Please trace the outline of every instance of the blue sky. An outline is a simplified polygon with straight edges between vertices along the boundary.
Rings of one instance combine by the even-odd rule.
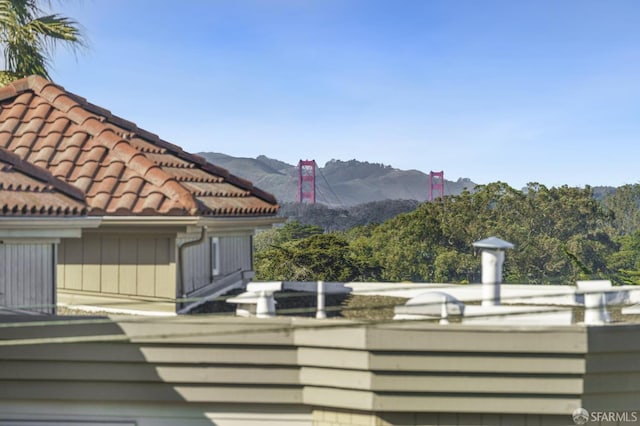
[[[300,159],[314,159],[321,165],[332,159],[377,162],[403,169],[444,170],[447,180],[467,177],[480,184],[500,180],[519,188],[532,181],[549,185],[618,185],[640,182],[640,2],[635,0],[502,0],[191,0],[187,1],[133,0],[78,0],[53,3],[54,9],[81,22],[90,42],[89,48],[75,56],[61,49],[56,55],[51,76],[66,88],[192,152],[211,151],[252,158],[262,154],[294,164]]]

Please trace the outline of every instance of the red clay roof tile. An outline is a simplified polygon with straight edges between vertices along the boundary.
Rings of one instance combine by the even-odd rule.
[[[144,179],[138,177],[134,177],[122,183],[113,191],[114,196],[122,195],[126,193],[139,194],[140,190],[144,184]]]
[[[57,134],[61,136],[65,134],[67,130],[69,124],[69,120],[63,118],[59,118],[51,122],[48,119],[42,129],[41,134],[47,136],[53,134]]]
[[[87,196],[87,199],[91,199],[93,209],[97,211],[104,212],[111,198],[111,192],[103,192],[97,194],[94,196]]]
[[[87,192],[91,185],[93,181],[90,176],[84,176],[74,180],[74,185],[85,193],[87,193]]]
[[[33,118],[27,122],[20,126],[20,128],[15,132],[15,136],[19,136],[26,135],[30,133],[35,135],[39,134],[45,123],[44,119],[40,117],[36,117],[38,118]]]
[[[8,85],[1,88],[0,89],[0,100],[8,99],[9,98],[14,97],[17,93],[16,87],[12,85]]]
[[[53,146],[46,146],[41,149],[36,151],[36,150],[32,151],[32,153],[29,157],[33,156],[33,162],[40,161],[50,162],[51,158],[55,155],[55,147]]]
[[[109,204],[107,208],[108,211],[114,211],[118,213],[128,212],[132,211],[133,206],[137,200],[137,195],[129,193],[121,196],[117,196],[113,195]]]
[[[48,118],[49,114],[52,109],[50,105],[45,103],[41,104],[31,108],[27,108],[26,105],[24,107],[24,113],[20,115],[12,113],[16,118],[20,118],[22,122],[26,123],[32,120],[45,118],[45,121],[49,122]],[[18,111],[20,111],[20,107],[18,107]]]
[[[94,161],[98,163],[101,163],[107,152],[107,149],[103,147],[96,147],[89,150],[83,150],[82,155],[78,158],[76,162],[78,165],[82,165],[86,162],[90,161]]]
[[[70,161],[63,161],[56,165],[51,165],[50,163],[48,169],[53,175],[66,181],[67,176],[69,175],[74,166],[74,163]]]
[[[145,196],[140,196],[138,200],[137,208],[146,211],[150,211],[157,210],[160,206],[163,201],[164,197],[161,193],[157,192],[153,192]]]
[[[2,121],[2,125],[0,127],[0,132],[6,132],[13,135],[14,131],[19,127],[21,123],[19,118],[12,117],[8,117]]]
[[[50,159],[50,163],[53,167],[64,161],[75,162],[79,155],[81,151],[79,147],[72,145],[61,151],[56,151],[56,154]]]
[[[62,139],[62,134],[58,133],[50,133],[43,137],[38,139],[32,148],[37,151],[41,151],[41,150],[50,148],[55,151],[59,144]]]
[[[21,119],[25,116],[26,112],[28,114],[30,110],[27,106],[26,104],[21,104],[17,103],[14,108],[12,108],[8,110],[0,112],[0,114],[3,114],[5,119],[10,118],[14,118]]]
[[[249,182],[232,175],[226,170],[208,163],[201,157],[193,155],[147,131],[140,129],[133,123],[113,115],[107,110],[87,102],[84,98],[68,92],[43,78],[33,76],[15,82],[0,91],[0,147],[7,147],[20,157],[49,170],[52,174],[77,188],[85,195],[90,214],[99,215],[228,215],[237,216],[272,215],[277,212],[278,206],[273,196],[256,188]]]
[[[114,177],[107,177],[98,182],[94,180],[94,184],[87,192],[87,196],[94,196],[100,194],[111,194],[116,192],[118,190],[114,190],[118,184],[119,180]]]
[[[72,172],[68,177],[69,181],[74,181],[78,179],[88,177],[92,181],[98,170],[99,166],[98,161],[89,161],[85,162],[79,167],[74,160],[75,166]]]
[[[117,160],[107,164],[102,163],[100,168],[94,179],[96,181],[100,181],[108,177],[113,177],[118,178],[122,175],[125,168],[124,162]]]
[[[22,160],[16,155],[0,147],[0,215],[5,216],[21,215],[38,216],[79,216],[86,215],[87,209],[83,195],[78,189],[57,179],[47,171]]]

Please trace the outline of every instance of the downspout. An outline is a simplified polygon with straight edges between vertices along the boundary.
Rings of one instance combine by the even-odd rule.
[[[178,250],[178,269],[180,280],[178,293],[183,300],[186,297],[185,290],[185,282],[186,280],[184,264],[184,250],[190,247],[201,244],[205,240],[206,236],[207,226],[202,226],[201,231],[201,235],[197,240],[189,241],[183,243],[179,245]]]

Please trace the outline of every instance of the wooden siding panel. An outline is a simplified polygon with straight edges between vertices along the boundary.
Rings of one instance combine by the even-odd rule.
[[[582,407],[585,407],[589,411],[606,411],[608,412],[617,411],[621,412],[626,411],[638,412],[638,401],[640,401],[640,396],[638,392],[630,393],[610,393],[602,392],[602,393],[582,395]],[[623,423],[620,426],[629,424],[629,422]]]
[[[175,298],[176,257],[175,239],[168,237],[157,237],[146,235],[89,234],[81,240],[64,240],[59,261],[59,287],[65,289],[81,290],[108,294],[133,295],[153,297]]]
[[[101,270],[100,266],[101,262],[101,256],[102,246],[101,241],[98,237],[92,236],[84,238],[83,247],[82,278],[82,290],[97,292],[101,291]]]
[[[124,237],[119,240],[119,293],[126,295],[137,295],[137,269],[138,241],[134,238],[126,238]]]
[[[593,354],[598,353],[629,352],[630,351],[640,351],[640,339],[634,338],[636,331],[636,324],[620,324],[607,327],[590,327],[588,330],[588,338],[589,352]]]
[[[57,254],[56,277],[56,288],[64,288],[65,278],[65,251],[63,245],[65,240],[61,240],[57,247]]]
[[[146,296],[155,296],[155,265],[157,240],[154,238],[139,238],[137,246],[137,295]]]
[[[233,404],[240,410],[255,402],[326,407],[335,407],[336,411],[361,410],[376,414],[380,418],[412,419],[417,422],[424,412],[439,424],[512,424],[541,425],[564,416],[565,423],[575,408],[607,404],[607,410],[623,409],[638,399],[636,373],[625,379],[623,374],[564,373],[530,362],[539,357],[546,360],[578,357],[557,342],[557,330],[532,327],[501,327],[500,334],[505,341],[518,343],[507,357],[512,358],[506,372],[473,372],[485,357],[501,358],[500,345],[491,354],[481,343],[492,330],[485,327],[397,324],[383,349],[387,366],[396,355],[397,365],[390,370],[372,368],[365,359],[380,350],[381,340],[363,341],[360,349],[333,349],[334,340],[324,332],[339,331],[339,341],[350,335],[356,341],[378,327],[339,320],[324,321],[284,318],[262,319],[206,317],[123,319],[116,322],[68,324],[68,319],[58,325],[28,325],[29,319],[17,318],[22,322],[0,328],[0,398],[41,400],[154,402],[173,401],[182,404],[197,402]],[[419,371],[414,363],[403,369],[402,358],[415,353],[427,360],[430,355],[444,357],[448,354],[439,352],[443,343],[462,331],[468,336],[466,362],[460,362],[460,372],[438,373],[426,360]],[[126,337],[127,341],[50,345],[21,344],[10,339],[72,337],[91,338],[112,336]],[[418,325],[426,331],[438,331],[440,340],[423,341],[399,350],[397,342],[415,338]],[[332,367],[319,367],[316,363],[322,356],[338,358],[348,353],[348,360],[342,366],[337,359],[329,363]],[[537,350],[532,351],[520,342],[529,334],[536,336]],[[580,387],[583,375],[590,383],[592,393],[584,393]],[[637,339],[640,328],[636,325],[635,332],[618,336]],[[587,333],[584,326],[569,327],[577,334]],[[364,367],[353,365],[358,359],[365,361]],[[306,335],[303,343],[297,338]]]
[[[0,245],[0,280],[0,303],[5,306],[39,312],[45,312],[49,313],[53,311],[55,278],[54,273],[54,245],[45,243],[9,243]]]
[[[184,256],[185,290],[187,294],[191,293],[210,284],[217,277],[212,277],[211,238],[217,237],[210,234],[203,243],[185,249]],[[219,259],[220,263],[219,272],[219,277],[223,277],[239,270],[248,271],[253,269],[252,260],[251,235],[236,235],[234,236],[222,236],[218,237],[219,243]],[[193,241],[197,237],[183,238],[178,239],[178,245],[188,241]]]
[[[257,405],[245,406],[242,412],[238,412],[228,405],[215,405],[209,404],[205,407],[195,404],[142,404],[125,401],[112,402],[80,401],[57,401],[53,403],[39,401],[36,405],[28,401],[0,401],[0,413],[11,413],[7,417],[14,420],[0,420],[0,426],[206,426],[246,426],[250,425],[269,426],[312,426],[310,409],[301,407],[282,407],[271,405]]]
[[[83,239],[64,239],[61,244],[61,248],[64,248],[65,270],[65,275],[64,288],[71,290],[82,290],[82,280],[83,276],[82,272],[83,250]]]
[[[139,350],[149,362],[160,363],[185,364],[193,364],[214,363],[218,365],[230,364],[263,365],[293,365],[297,363],[296,349],[292,348],[263,347],[260,351],[260,356],[256,356],[255,349],[239,345],[191,347],[187,350],[176,351],[172,346],[143,346]]]
[[[119,246],[120,248],[119,238],[110,236],[102,236],[100,240],[101,242],[101,257],[100,261],[101,265],[100,271],[101,291],[104,293],[110,293],[115,294],[119,293]]]
[[[16,279],[17,277],[17,271],[22,267],[19,263],[19,257],[14,254],[15,249],[11,245],[7,244],[2,246],[5,252],[3,268],[5,272],[5,280],[4,284],[5,302],[7,306],[17,307],[17,306],[22,304],[22,298],[18,288]]]
[[[211,282],[211,258],[210,238],[206,238],[205,241],[200,244],[184,249],[184,268],[185,282],[184,289],[187,294],[192,292],[197,289],[205,286]],[[187,239],[181,239],[178,244],[193,240],[192,237]]]
[[[253,403],[276,404],[302,404],[302,391],[299,387],[273,386],[259,386],[245,387],[235,386],[231,393],[229,387],[221,386],[175,386],[175,390],[186,400],[192,402],[202,402],[233,403],[249,401]]]
[[[570,356],[559,356],[555,354],[532,356],[525,354],[511,354],[487,353],[479,360],[476,353],[455,353],[419,352],[413,353],[401,352],[378,353],[373,351],[370,356],[370,368],[377,370],[394,371],[398,370],[405,371],[422,371],[445,372],[462,372],[485,373],[493,372],[512,373],[569,374],[583,374],[586,368],[584,356],[577,354]],[[335,362],[336,358],[327,353],[322,363]]]
[[[130,400],[154,402],[185,401],[172,387],[162,383],[128,382],[100,382],[82,381],[78,382],[70,381],[37,381],[3,380],[0,389],[0,400],[24,399],[39,400],[50,400],[54,398],[58,400],[83,400],[126,401]]]
[[[220,238],[220,251],[221,273],[224,275],[240,270],[247,271],[252,269],[251,235],[243,235],[241,236],[225,236]]]
[[[494,372],[506,373],[577,374],[583,374],[586,368],[584,356],[577,354],[569,356],[555,354],[532,356],[525,354],[513,354],[487,353],[479,359],[476,353],[428,352],[421,351],[409,352],[365,352],[358,350],[310,347],[302,347],[298,350],[302,364],[310,364],[321,367],[360,369],[365,370],[370,369],[382,371],[411,371],[487,373]],[[629,368],[635,368],[640,372],[640,365],[636,365],[638,360],[630,355],[625,359]],[[616,368],[604,359],[602,361],[607,367]]]
[[[29,267],[28,256],[22,245],[8,245],[12,255],[10,262],[4,267],[8,267],[12,270],[11,277],[11,283],[12,297],[13,299],[12,304],[17,307],[22,308],[28,308],[29,302],[32,296],[31,291],[31,287],[28,283],[33,282],[32,272]]]
[[[370,349],[382,351],[389,346],[390,341],[394,342],[396,349],[400,351],[408,350],[412,351],[421,350],[456,352],[468,351],[475,352],[486,352],[519,353],[523,352],[538,353],[583,354],[587,351],[587,337],[585,333],[573,327],[563,327],[559,326],[532,328],[520,333],[509,333],[509,328],[497,326],[485,326],[480,337],[476,327],[462,325],[450,331],[440,327],[412,327],[411,323],[402,328],[404,339],[398,340],[397,335],[398,323],[393,323],[388,326],[367,329],[366,341]],[[540,346],[537,342],[538,336],[544,336],[548,346]],[[468,341],[475,341],[477,346],[470,348]],[[510,339],[504,339],[506,332],[513,337]]]
[[[618,393],[622,394],[627,393],[632,393],[636,394],[640,402],[640,373],[635,373],[625,372],[623,373],[595,374],[589,374],[585,377],[584,384],[584,391],[587,393]],[[639,355],[636,362],[640,363],[640,357]]]
[[[516,414],[509,415],[472,413],[474,414],[460,413],[453,414],[445,413],[418,413],[413,415],[405,413],[390,413],[392,414],[381,413],[380,416],[383,420],[395,424],[411,424],[422,425],[445,426],[516,426],[520,425],[525,426],[541,426],[539,416],[524,415]],[[566,426],[566,417],[563,417],[557,426]],[[547,416],[550,417],[558,417],[556,416]]]
[[[167,238],[158,238],[155,250],[155,258],[156,262],[155,269],[155,286],[154,295],[157,297],[172,298],[176,298],[176,248],[175,239],[166,237]]]
[[[586,363],[588,371],[595,373],[606,373],[627,372],[640,373],[640,361],[637,352],[626,352],[616,353],[618,352],[606,353],[607,352],[594,354],[589,353],[586,358]]]
[[[0,244],[0,294],[0,303],[5,306],[39,312],[52,312],[54,300],[53,295],[54,278],[53,270],[53,244],[37,244]]]
[[[464,406],[464,412],[477,413],[496,413],[515,414],[524,413],[565,414],[569,415],[574,409],[580,407],[581,402],[579,396],[561,395],[563,396],[535,395],[493,395],[489,393],[482,395],[465,394],[455,395],[442,395],[435,392],[431,394],[374,394],[374,404],[366,409],[378,411],[400,411],[409,412],[418,410],[423,411],[459,413]],[[336,395],[334,401],[339,400],[339,395]],[[311,388],[305,388],[305,397],[306,391]]]
[[[112,342],[107,343],[73,343],[57,344],[19,345],[2,347],[0,353],[0,364],[6,360],[28,361],[67,361],[112,363],[119,362],[144,363],[146,358],[136,346],[128,343]],[[40,336],[43,334],[37,334],[34,336]]]
[[[156,370],[159,377],[164,381],[168,383],[175,383],[228,384],[234,385],[238,384],[250,385],[258,382],[264,385],[278,385],[299,386],[300,382],[299,379],[298,368],[294,365],[287,368],[283,367],[278,368],[261,366],[250,367],[237,365],[225,366],[210,365],[208,366],[158,366]]]
[[[306,384],[315,386],[347,388],[357,390],[371,390],[377,392],[431,392],[435,391],[447,393],[508,393],[547,394],[551,388],[554,394],[562,394],[575,395],[582,392],[582,376],[531,377],[523,375],[515,376],[503,376],[499,374],[477,376],[461,374],[419,374],[411,375],[395,373],[373,373],[369,371],[339,370],[309,367],[303,367],[301,371],[301,380]]]
[[[7,275],[8,271],[6,267],[0,267],[0,306],[8,306],[8,302],[7,297],[9,290],[9,285],[10,281]],[[0,261],[2,265],[7,265],[7,252],[5,244],[0,244]]]

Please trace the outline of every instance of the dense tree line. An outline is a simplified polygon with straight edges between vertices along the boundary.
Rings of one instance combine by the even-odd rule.
[[[416,200],[386,200],[366,203],[353,206],[340,208],[330,207],[322,204],[296,203],[285,203],[281,205],[278,215],[282,217],[286,217],[293,221],[297,221],[305,225],[317,225],[327,232],[340,231],[345,231],[357,226],[367,225],[373,223],[382,223],[402,213],[414,211],[420,203]]]
[[[256,270],[258,280],[316,280],[345,281],[352,280],[446,282],[480,282],[480,258],[473,248],[472,242],[494,235],[513,243],[517,247],[508,253],[504,268],[504,281],[512,283],[572,283],[579,279],[607,278],[617,283],[640,283],[640,185],[627,185],[608,195],[602,200],[597,200],[591,188],[576,188],[565,186],[551,189],[539,184],[530,184],[522,190],[517,190],[501,182],[476,187],[474,193],[466,192],[434,202],[421,204],[411,211],[399,214],[381,223],[373,222],[346,230],[329,232],[321,226],[291,221],[282,228],[264,232],[256,237]]]

